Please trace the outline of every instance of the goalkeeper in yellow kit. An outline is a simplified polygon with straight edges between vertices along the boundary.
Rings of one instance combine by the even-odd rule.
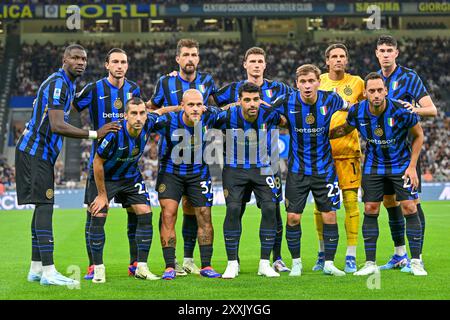
[[[345,210],[346,211],[345,226],[347,238],[347,247],[345,272],[352,273],[356,271],[356,249],[359,225],[358,190],[361,184],[361,156],[359,138],[357,131],[355,129],[352,133],[338,139],[331,140],[332,154],[335,164],[339,182],[339,186],[342,191]],[[327,91],[333,91],[337,93],[351,105],[363,100],[364,81],[358,76],[354,76],[344,72],[348,61],[348,50],[344,44],[332,44],[325,51],[326,62],[329,72],[321,75],[320,79],[321,83],[319,89]],[[323,223],[321,214],[316,207],[314,213],[314,217],[319,239],[319,250],[318,259],[312,271],[323,270],[324,260]],[[345,123],[348,111],[338,111],[332,117],[330,130]]]

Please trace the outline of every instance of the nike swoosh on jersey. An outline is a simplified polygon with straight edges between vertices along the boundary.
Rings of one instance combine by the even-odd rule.
[[[360,126],[365,126],[370,124],[368,123],[364,123],[360,124]]]
[[[293,114],[298,113],[302,111],[296,111],[290,110],[290,114],[291,113]]]
[[[124,150],[128,148],[129,147],[120,147],[117,149],[122,150]]]
[[[102,100],[110,96],[102,96],[98,98],[101,100]]]
[[[180,88],[179,90],[171,91],[171,95],[172,94],[176,93],[182,90]]]

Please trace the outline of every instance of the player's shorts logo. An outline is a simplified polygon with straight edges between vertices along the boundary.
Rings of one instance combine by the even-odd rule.
[[[223,192],[225,198],[227,198],[229,196],[229,192],[228,189],[224,189]]]
[[[350,96],[354,93],[353,92],[351,88],[349,87],[351,86],[346,85],[346,87],[345,87],[343,92],[344,92],[345,95]]]
[[[54,197],[54,193],[53,189],[47,189],[46,194],[46,198],[50,200],[51,199]]]
[[[114,106],[116,109],[120,109],[124,106],[123,105],[122,101],[118,98],[114,101]]]
[[[315,121],[315,119],[314,114],[313,116],[310,112],[306,117],[306,123],[310,125],[314,123]]]
[[[160,184],[158,188],[158,192],[161,193],[163,193],[166,189],[166,185],[164,184]]]
[[[380,137],[384,134],[382,133],[384,133],[382,128],[379,127],[375,129],[374,134]]]

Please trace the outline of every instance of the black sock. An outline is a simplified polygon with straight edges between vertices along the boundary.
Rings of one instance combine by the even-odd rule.
[[[377,241],[379,234],[378,220],[378,215],[369,215],[364,212],[364,219],[362,228],[362,232],[364,240],[365,251],[366,255],[366,261],[370,261],[375,262],[376,260],[376,251]]]
[[[324,249],[325,261],[334,261],[334,259],[336,252],[339,240],[338,225],[336,224],[327,224],[323,223],[323,229]]]
[[[405,245],[405,220],[402,213],[400,205],[396,207],[387,208],[388,213],[389,217],[389,223],[391,234],[395,247],[397,247]]]
[[[106,217],[102,217],[92,216],[91,221],[89,232],[89,237],[91,250],[94,264],[99,265],[103,264],[103,252],[105,241],[105,237],[104,226],[106,221]]]
[[[166,268],[175,268],[175,248],[173,247],[163,247],[163,256],[166,264]]]
[[[405,216],[406,222],[406,233],[408,240],[412,259],[420,259],[420,254],[422,239],[422,229],[419,217],[416,211],[415,213]]]
[[[286,226],[286,239],[288,247],[289,250],[293,259],[301,258],[300,257],[301,239],[302,232],[301,228],[301,224],[296,225],[291,227],[288,223]]]
[[[35,229],[35,214],[36,216],[35,210],[33,213],[33,215],[31,225],[31,229],[32,249],[32,261],[41,261],[40,251],[39,250],[39,245],[37,235]]]
[[[35,233],[37,237],[37,242],[39,247],[40,259],[42,261],[42,265],[45,266],[53,265],[54,263],[53,257],[54,245],[52,226],[53,204],[36,204],[34,213],[35,217]]]
[[[422,235],[421,248],[420,252],[422,255],[424,239],[425,231],[425,218],[423,210],[420,203],[418,203],[417,206],[418,213],[422,228]]]
[[[241,203],[227,203],[226,214],[223,226],[224,237],[227,256],[228,261],[238,260],[238,249],[241,233],[240,215],[241,209]]]
[[[242,219],[246,209],[246,203],[244,200],[242,203],[240,215],[240,224],[242,227]],[[239,249],[240,241],[238,241],[237,254],[237,260],[239,264],[240,262],[239,253]],[[240,235],[239,236],[240,238]]]
[[[212,244],[208,244],[210,245],[199,245],[201,261],[201,268],[203,268],[211,266],[211,260],[213,252],[213,248]]]
[[[152,242],[153,233],[152,222],[152,212],[142,215],[137,215],[136,241],[137,247],[137,262],[147,262],[150,249]]]
[[[128,219],[127,230],[127,235],[129,242],[130,264],[132,264],[136,261],[138,260],[138,251],[136,239],[137,220],[137,216],[135,213],[127,212]]]
[[[190,215],[184,214],[183,217],[182,233],[184,242],[184,258],[193,258],[193,255],[196,243],[197,237],[198,228],[197,219],[195,215]]]
[[[276,216],[275,218],[276,207],[275,203],[271,202],[261,202],[261,210],[262,216],[260,226],[260,234],[259,232],[261,248],[260,258],[266,260],[270,260],[270,255],[273,249],[275,243],[276,229]]]
[[[281,216],[280,204],[278,202],[276,205],[276,211],[277,227],[274,246],[273,249],[273,260],[274,262],[279,259],[281,259],[281,249],[283,233],[283,222]]]
[[[92,250],[91,252],[89,237],[89,231],[91,219],[91,213],[88,211],[87,211],[85,227],[85,237],[86,249],[88,256],[89,262],[89,266],[93,265]]]

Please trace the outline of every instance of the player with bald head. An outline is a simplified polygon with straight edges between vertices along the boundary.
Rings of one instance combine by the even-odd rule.
[[[154,109],[157,108],[171,106],[180,106],[185,92],[190,89],[196,89],[200,92],[204,104],[213,102],[213,95],[217,90],[211,74],[199,71],[198,66],[200,62],[200,58],[199,43],[193,39],[180,39],[177,44],[175,60],[179,67],[178,70],[159,78],[153,95],[147,103],[147,107]],[[184,255],[183,264],[181,265],[175,260],[177,276],[184,276],[188,273],[198,274],[200,270],[194,262],[193,255],[197,238],[197,230],[198,226],[194,210],[188,198],[185,195],[182,202],[183,210],[183,219],[182,232],[184,243]]]
[[[159,118],[158,122],[161,129],[157,131],[160,135],[159,146],[159,169],[156,187],[162,211],[160,237],[166,268],[162,278],[169,281],[176,277],[175,262],[176,233],[175,228],[179,203],[183,195],[187,196],[193,206],[198,225],[197,234],[200,249],[201,263],[200,275],[210,278],[217,278],[222,276],[211,268],[211,259],[213,251],[213,241],[214,235],[211,217],[211,209],[213,198],[211,178],[208,166],[203,159],[203,153],[205,146],[203,136],[208,128],[214,125],[217,117],[217,112],[204,106],[203,97],[200,91],[193,89],[188,89],[183,94],[181,102],[181,111],[177,113],[169,113]]]

